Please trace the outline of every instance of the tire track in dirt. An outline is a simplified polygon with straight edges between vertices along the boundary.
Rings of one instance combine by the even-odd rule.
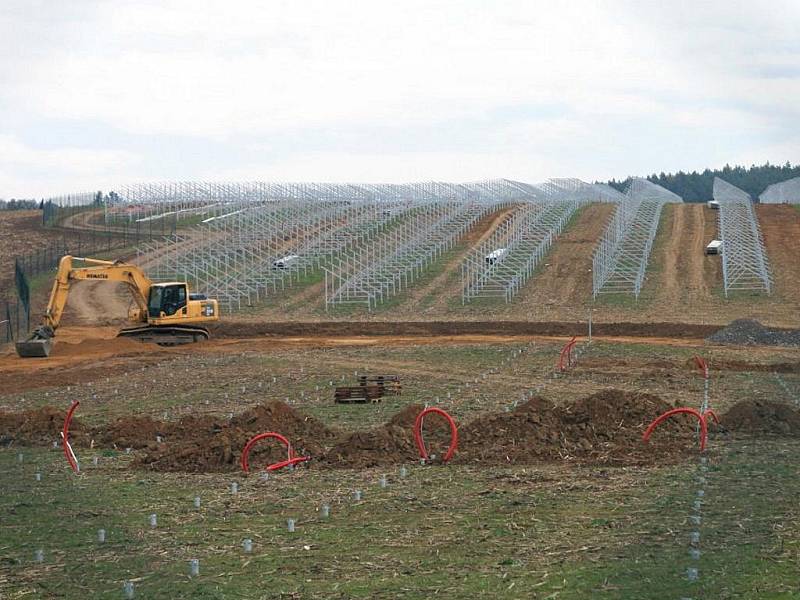
[[[687,310],[713,301],[713,288],[721,284],[721,264],[718,256],[705,256],[705,246],[714,236],[716,229],[714,212],[701,204],[675,204],[665,207],[665,226],[660,235],[664,236],[662,244],[656,244],[657,250],[653,257],[654,262],[661,265],[661,271],[652,281],[655,305],[674,308],[683,307]]]

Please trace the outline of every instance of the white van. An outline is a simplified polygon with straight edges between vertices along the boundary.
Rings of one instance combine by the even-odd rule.
[[[502,260],[508,253],[507,248],[498,248],[485,256],[485,260],[486,264],[492,265]]]
[[[722,248],[722,241],[718,240],[713,240],[706,246],[705,253],[707,255],[715,255],[722,254],[723,249]]]
[[[291,264],[295,262],[300,258],[298,255],[291,254],[273,261],[272,268],[275,270],[282,270],[288,268]]]

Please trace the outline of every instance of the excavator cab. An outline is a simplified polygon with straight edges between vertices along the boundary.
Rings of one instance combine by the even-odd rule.
[[[164,284],[155,284],[150,288],[148,300],[148,314],[150,319],[157,319],[166,317],[170,317],[177,314],[186,314],[187,302],[187,285],[184,283],[168,283]]]

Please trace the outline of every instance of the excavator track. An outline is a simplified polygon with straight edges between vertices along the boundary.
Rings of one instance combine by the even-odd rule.
[[[129,339],[133,339],[148,343],[155,343],[161,346],[174,346],[198,342],[206,340],[210,337],[209,332],[205,328],[189,326],[141,326],[122,329],[117,335],[117,337],[124,337]]]

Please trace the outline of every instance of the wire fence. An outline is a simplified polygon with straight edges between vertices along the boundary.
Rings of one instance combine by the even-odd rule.
[[[35,251],[10,258],[13,262],[14,282],[7,291],[0,290],[0,345],[25,337],[30,327],[31,304],[35,300],[30,297],[30,287],[29,280],[45,273],[50,273],[56,269],[61,258],[66,255],[83,256],[107,255],[111,252],[134,246],[135,240],[120,236],[108,235],[102,232],[93,232],[78,232],[64,238],[55,240]]]
[[[30,327],[30,311],[20,301],[0,301],[0,345],[14,341],[25,337]]]

